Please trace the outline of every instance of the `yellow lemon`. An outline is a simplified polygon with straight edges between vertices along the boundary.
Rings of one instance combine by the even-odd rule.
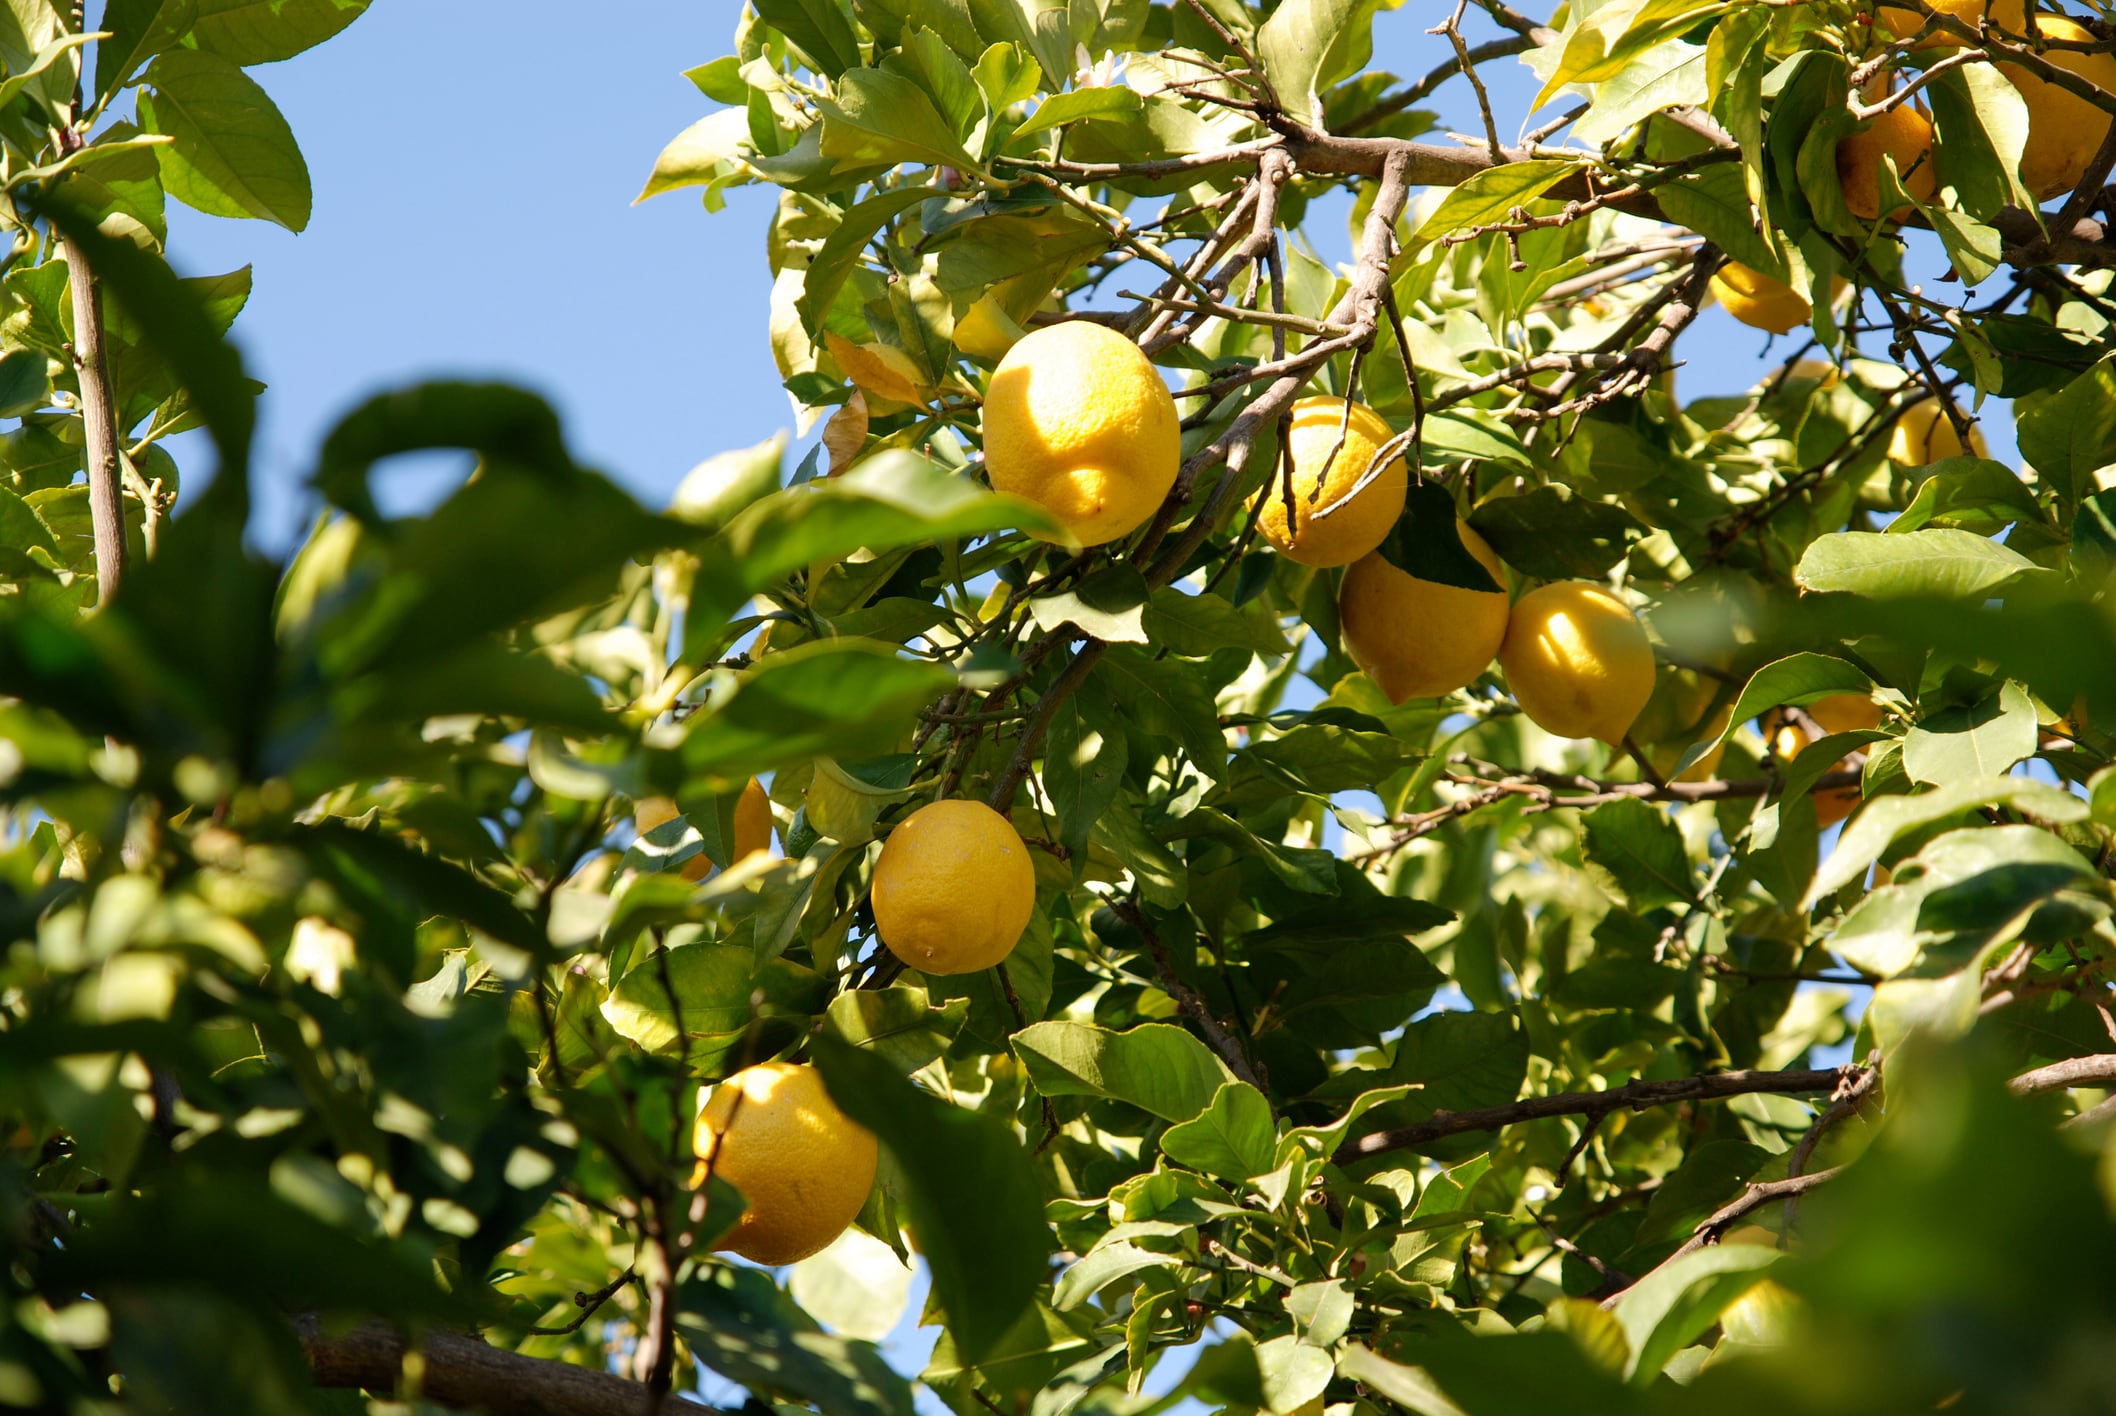
[[[1953,422],[1936,397],[1929,397],[1907,408],[1892,429],[1888,449],[1889,459],[1908,467],[1921,467],[1946,458],[1965,455],[1965,449]],[[1971,423],[1966,454],[1981,457],[1988,456],[1988,448],[1979,429]]]
[[[1463,545],[1492,576],[1500,591],[1479,591],[1416,578],[1376,553],[1366,555],[1347,570],[1337,598],[1344,649],[1393,703],[1450,694],[1478,678],[1495,657],[1506,632],[1508,608],[1505,567],[1478,533],[1458,520],[1457,527]]]
[[[1029,923],[1035,902],[1034,872],[1024,842],[1006,818],[978,801],[944,800],[924,806],[896,825],[889,835],[873,872],[871,903],[881,939],[908,966],[933,975],[971,974],[1004,961]]]
[[[1884,155],[1893,160],[1899,181],[1906,193],[1921,202],[1931,202],[1937,187],[1931,148],[1933,129],[1930,120],[1912,104],[1903,104],[1874,117],[1864,128],[1845,137],[1836,148],[1836,165],[1844,201],[1852,214],[1864,221],[1880,220],[1880,161]],[[1899,206],[1887,218],[1894,222],[1908,215],[1911,208]]]
[[[1653,652],[1644,630],[1628,606],[1608,590],[1584,581],[1550,584],[1529,593],[1514,605],[1498,657],[1516,702],[1530,719],[1552,734],[1619,744],[1653,693],[1655,675]]]
[[[2113,121],[2109,112],[2015,64],[2000,63],[1998,69],[2020,92],[2028,110],[2029,131],[2020,166],[2021,183],[2040,201],[2068,193],[2078,184]],[[2103,91],[2116,96],[2116,54],[2049,50],[2043,56],[2050,64],[2085,79]],[[2045,38],[2083,41],[2095,38],[2084,26],[2062,16],[2040,15],[2037,28]]]
[[[985,466],[995,488],[1042,504],[1084,547],[1103,544],[1128,534],[1151,517],[1172,488],[1180,460],[1179,417],[1166,384],[1138,347],[1110,328],[1083,321],[1069,321],[1033,331],[1012,344],[993,372],[983,406]]]
[[[1710,280],[1711,291],[1734,318],[1745,325],[1775,334],[1784,334],[1808,322],[1812,312],[1810,301],[1790,286],[1762,272],[1736,262],[1727,262]]]
[[[772,840],[773,822],[768,794],[756,778],[750,778],[736,804],[734,823],[734,860],[739,861],[759,852],[769,852]],[[675,802],[667,797],[656,796],[642,799],[635,805],[635,828],[643,836],[680,815]],[[694,881],[703,879],[713,867],[711,859],[702,851],[684,862],[679,871],[683,878]]]
[[[809,1066],[779,1062],[746,1067],[703,1095],[694,1130],[694,1188],[712,1174],[740,1189],[748,1206],[721,1246],[767,1266],[792,1263],[823,1250],[849,1226],[866,1202],[877,1172],[878,1148],[874,1135],[844,1115],[830,1097],[819,1074]]]
[[[1400,454],[1355,495],[1353,490],[1367,472],[1375,453],[1396,434],[1372,408],[1329,397],[1310,397],[1293,404],[1287,446],[1291,468],[1292,522],[1288,523],[1288,491],[1277,465],[1258,494],[1261,532],[1279,552],[1300,563],[1320,568],[1347,565],[1374,550],[1385,538],[1404,509],[1408,470]]]
[[[1880,727],[1880,710],[1868,696],[1853,694],[1827,696],[1802,710],[1828,735]],[[1782,770],[1803,752],[1812,739],[1782,710],[1775,710],[1765,720],[1766,738]],[[1864,800],[1861,786],[1853,785],[1812,791],[1818,828],[1824,829],[1848,817]],[[1836,763],[1832,770],[1847,770],[1851,765],[1849,756]]]
[[[1973,27],[1988,15],[1990,20],[2013,34],[2024,33],[2024,12],[2022,0],[1930,0],[1932,9],[1952,16]],[[1926,24],[1925,15],[1913,10],[1884,6],[1878,10],[1882,24],[1898,39],[1908,38],[1922,31]],[[1941,34],[1921,42],[1913,50],[1959,48],[1963,42],[1952,34]]]
[[[1648,761],[1664,778],[1672,774],[1691,745],[1722,733],[1731,714],[1732,702],[1712,712],[1720,688],[1711,678],[1686,668],[1673,668],[1658,676],[1653,693],[1632,726],[1631,736],[1646,748]],[[1673,781],[1710,780],[1725,752],[1723,741]]]

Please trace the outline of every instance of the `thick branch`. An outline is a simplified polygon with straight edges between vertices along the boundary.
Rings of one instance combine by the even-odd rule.
[[[1565,1115],[1601,1116],[1623,1109],[1635,1110],[1687,1101],[1721,1099],[1750,1094],[1832,1094],[1861,1068],[1837,1068],[1816,1070],[1738,1071],[1634,1083],[1602,1092],[1553,1094],[1470,1111],[1437,1111],[1429,1120],[1368,1135],[1340,1146],[1333,1159],[1341,1166],[1395,1150],[1414,1148],[1448,1136],[1494,1130],[1519,1123]]]
[[[99,603],[107,604],[116,593],[125,573],[128,549],[125,534],[115,406],[104,343],[99,284],[83,250],[70,238],[62,238],[61,251],[68,267],[74,320],[73,360],[79,385],[85,437],[85,457],[98,579]]]
[[[417,1349],[423,1363],[421,1394],[428,1400],[463,1409],[481,1408],[495,1416],[637,1416],[648,1407],[645,1386],[604,1372],[559,1361],[530,1357],[491,1346],[470,1333],[437,1329],[424,1335]],[[315,1315],[300,1315],[293,1321],[318,1388],[358,1388],[394,1393],[402,1377],[407,1344],[390,1325],[378,1321],[364,1323],[343,1334],[329,1334]],[[672,1395],[661,1409],[676,1416],[709,1416],[714,1408]]]
[[[2069,1059],[2031,1070],[2011,1079],[2007,1085],[2013,1094],[2022,1096],[2076,1087],[2116,1087],[2116,1054],[2100,1054]]]

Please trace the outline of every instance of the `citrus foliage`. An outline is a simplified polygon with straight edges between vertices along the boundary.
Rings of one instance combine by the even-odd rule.
[[[215,494],[172,521],[108,607],[82,615],[81,563],[12,565],[0,616],[8,813],[1,1090],[13,1224],[0,1382],[53,1407],[359,1409],[327,1382],[478,1404],[456,1326],[518,1353],[636,1375],[645,1407],[709,1367],[784,1411],[907,1412],[914,1392],[871,1345],[896,1316],[853,1246],[773,1275],[724,1260],[719,1245],[787,1258],[835,1226],[872,1134],[880,1160],[856,1227],[926,1266],[940,1340],[922,1382],[957,1412],[1125,1412],[1170,1352],[1201,1346],[1172,1391],[1234,1412],[2105,1411],[2110,1395],[2109,986],[2116,632],[2100,599],[2116,546],[2116,406],[2099,201],[2116,103],[2056,18],[1694,0],[1514,14],[1460,62],[1529,63],[1567,120],[1520,146],[1418,143],[1434,86],[1370,71],[1372,1],[760,0],[697,85],[722,105],[663,152],[646,191],[773,184],[771,349],[817,445],[789,472],[778,442],[708,461],[656,515],[574,460],[547,408],[507,388],[428,384],[356,409],[319,451],[313,483],[334,509],[286,567],[241,545],[249,389],[196,291],[54,204],[222,450]],[[1806,332],[1750,392],[1681,400],[1669,374],[1710,290],[1752,325]],[[784,1245],[755,1242],[801,1176],[734,1158],[764,1078],[790,1078],[828,1191]],[[480,472],[425,516],[384,516],[368,479],[383,458],[433,447],[473,452]],[[1292,235],[1333,190],[1352,192],[1353,261],[1334,269]],[[1306,564],[1307,532],[1400,492],[1404,508]],[[1337,409],[1357,477],[1310,458],[1307,398]],[[1181,447],[1171,448],[1126,340],[1174,383]],[[1968,419],[2004,417],[2009,400],[2023,465],[1989,461]],[[753,778],[768,783],[779,848],[758,856]],[[1055,431],[1035,392],[1043,378],[1080,391]],[[2053,133],[2044,83],[2088,110]],[[1959,278],[1914,285],[1905,252]],[[548,1361],[504,1379],[548,1394]]]

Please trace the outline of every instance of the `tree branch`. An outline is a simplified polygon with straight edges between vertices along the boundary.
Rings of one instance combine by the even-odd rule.
[[[2076,1087],[2116,1087],[2116,1054],[2099,1054],[2064,1060],[2020,1074],[2008,1081],[2008,1088],[2017,1097]]]
[[[99,604],[109,604],[125,574],[128,555],[122,496],[122,477],[114,401],[105,347],[99,283],[83,250],[70,238],[61,237],[61,251],[68,269],[74,320],[72,356],[79,385],[85,437],[85,460],[96,560]]]
[[[1735,1221],[1772,1202],[1793,1199],[1825,1184],[1842,1174],[1847,1167],[1838,1167],[1770,1182],[1749,1184],[1743,1195],[1714,1213],[1696,1228],[1691,1237],[1661,1264],[1640,1278],[1645,1278],[1683,1257],[1717,1241],[1726,1228]],[[1624,1289],[1601,1300],[1604,1308],[1613,1307]]]
[[[1436,1111],[1431,1118],[1412,1125],[1373,1133],[1340,1146],[1333,1158],[1340,1167],[1395,1150],[1413,1148],[1450,1136],[1498,1129],[1528,1121],[1566,1115],[1597,1115],[1696,1100],[1714,1100],[1752,1094],[1833,1094],[1863,1067],[1812,1070],[1738,1071],[1634,1083],[1602,1092],[1553,1094],[1470,1111]]]
[[[618,1376],[556,1360],[531,1357],[489,1345],[474,1334],[440,1328],[424,1334],[415,1349],[423,1362],[422,1397],[460,1409],[481,1408],[494,1416],[637,1416],[648,1407],[646,1387]],[[359,1388],[394,1394],[402,1379],[407,1345],[392,1325],[369,1320],[344,1333],[329,1333],[318,1316],[304,1313],[292,1319],[317,1386],[327,1389]],[[709,1416],[715,1408],[672,1395],[661,1409],[676,1416]]]

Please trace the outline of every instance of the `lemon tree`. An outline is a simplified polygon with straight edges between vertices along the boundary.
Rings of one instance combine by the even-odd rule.
[[[0,127],[13,255],[0,291],[0,1146],[0,1402],[63,1413],[434,1411],[1353,1415],[2107,1411],[2116,1273],[2116,775],[2116,350],[2115,29],[2089,6],[1690,0],[1412,10],[1380,0],[750,0],[723,56],[698,55],[699,121],[640,163],[645,196],[756,222],[772,317],[747,337],[785,383],[791,435],[704,458],[665,508],[647,508],[576,458],[549,407],[512,387],[444,381],[393,389],[348,414],[312,462],[329,514],[284,564],[243,541],[255,388],[225,337],[240,283],[177,281],[158,251],[164,201],[301,224],[307,178],[249,67],[329,37],[360,4],[110,3],[100,18],[18,0],[0,9]],[[369,481],[387,457],[467,450],[480,470],[424,515],[385,516]],[[213,443],[212,487],[172,515],[164,436],[197,426]]]

